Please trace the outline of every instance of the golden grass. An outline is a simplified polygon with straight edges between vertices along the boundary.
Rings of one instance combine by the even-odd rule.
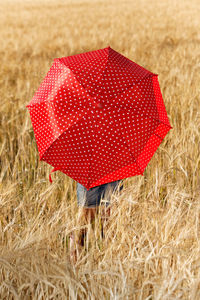
[[[0,73],[1,97],[0,120],[0,149],[1,153],[0,190],[0,299],[6,299],[170,299],[200,299],[200,176],[200,109],[199,93],[200,79],[200,2],[196,0],[166,1],[155,0],[115,1],[19,1],[1,1],[0,16],[0,33],[1,37],[0,54],[1,64]],[[75,266],[69,262],[68,237],[71,231],[80,227],[77,221],[78,211],[76,200],[76,182],[59,171],[52,175],[53,183],[49,183],[48,176],[52,167],[40,161],[29,114],[26,107],[52,64],[54,58],[66,56],[109,46],[137,63],[158,74],[162,93],[170,122],[173,127],[163,141],[150,162],[143,176],[124,179],[125,188],[121,194],[113,194],[112,201],[113,208],[104,242],[99,237],[98,227],[95,227],[94,235],[84,253]]]

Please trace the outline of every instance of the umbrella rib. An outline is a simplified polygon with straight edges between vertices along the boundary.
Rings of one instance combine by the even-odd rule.
[[[89,186],[90,181],[89,177],[91,172],[92,159],[93,155],[93,151],[92,151],[92,155],[90,157],[90,162],[89,166],[88,179],[87,185]],[[94,122],[94,131],[96,135],[96,131],[98,131],[98,129],[96,129],[96,125]],[[93,147],[92,138],[91,141],[92,148],[93,150]]]
[[[66,131],[67,130],[70,128],[71,128],[76,125],[80,122],[91,113],[89,112],[87,113],[85,114],[87,115],[84,115],[74,123],[70,125],[67,129],[64,129],[62,133],[54,139],[48,147],[44,152],[40,158],[41,161],[42,159],[42,158],[47,151],[48,151],[50,147],[52,147],[55,142],[63,135]]]
[[[136,81],[133,85],[130,86],[126,89],[114,96],[113,98],[109,99],[109,101],[114,99],[118,96],[123,94],[125,92],[139,83],[144,80],[150,77],[157,76],[159,75],[152,73],[154,74],[149,74],[140,80]],[[146,114],[142,113],[143,115],[156,120],[171,128],[174,128],[170,125],[165,123],[159,119],[152,117]],[[123,108],[117,105],[114,105],[114,107],[116,107],[120,109],[125,109],[126,111],[126,108]],[[132,113],[137,114],[137,112],[131,110],[131,112],[134,112]]]
[[[110,46],[106,47],[108,48],[108,55],[106,63],[101,75],[101,77],[99,79],[98,84],[100,80],[101,81],[103,78],[104,77],[106,68],[108,64],[110,50]],[[102,89],[103,85],[102,83],[100,86],[100,89],[98,91],[98,95]]]
[[[143,81],[148,78],[150,77],[157,76],[159,75],[152,73],[154,74],[147,74],[141,79],[139,79],[134,82],[133,83],[133,84],[129,86],[122,91],[116,94],[115,95],[115,96],[107,100],[110,100],[108,101],[115,99],[115,98],[129,90],[130,88],[134,87],[138,84],[142,82],[140,81]]]
[[[89,188],[90,181],[90,177],[89,177],[91,172],[91,168],[92,162],[93,152],[92,155],[90,157],[90,162],[89,166],[88,177],[87,185]]]
[[[159,119],[156,118],[143,113],[142,114],[142,115],[150,119],[153,119],[159,122],[160,123],[164,124],[164,125],[169,127],[172,128],[173,128],[171,125],[167,124]],[[137,114],[136,112],[135,114]]]
[[[154,135],[155,135],[162,141],[163,140],[158,134],[154,133]]]
[[[87,185],[89,186],[91,180],[90,179],[91,169],[92,163],[93,153],[93,149],[92,152],[92,153],[90,157],[90,161],[88,175],[88,180]],[[93,141],[94,140],[91,136],[91,143],[89,144],[93,147],[91,148],[94,149],[93,144],[92,140]],[[96,125],[94,122],[94,131],[95,135],[97,130],[96,129]]]
[[[92,97],[89,92],[88,92],[84,86],[77,78],[77,77],[71,69],[71,68],[66,65],[65,64],[65,63],[59,58],[56,59],[60,61],[59,62],[71,71],[79,84],[83,87],[86,94],[89,94],[90,97]],[[105,73],[106,68],[108,63],[110,48],[110,46],[107,47],[108,51],[108,56],[105,66],[103,70],[100,78],[99,81],[102,79]],[[102,86],[101,84],[101,88],[102,90]]]
[[[125,92],[139,83],[144,80],[150,77],[157,76],[159,75],[157,74],[151,73],[153,74],[149,74],[145,76],[142,79],[135,82],[134,83],[134,84],[130,86],[126,89],[116,95],[110,99],[109,98],[109,102],[111,99],[111,101],[120,95],[121,95]],[[142,113],[143,115],[156,120],[171,128],[174,128],[170,125],[165,123],[159,119],[152,117],[146,114]],[[114,105],[114,107],[116,107],[120,109],[125,109],[126,111],[126,108],[123,108],[117,105]],[[131,112],[134,112],[132,113],[137,114],[137,112],[131,110]]]
[[[148,115],[142,112],[143,113],[139,112],[138,112],[130,110],[131,112],[132,113],[136,115],[141,115],[141,113],[143,117],[144,116],[150,119],[153,119],[158,121],[158,122],[163,124],[171,128],[171,129],[174,128],[170,125],[165,123],[159,119],[156,118]],[[126,108],[124,108],[117,106],[120,110],[126,110]]]
[[[122,138],[122,140],[124,140],[126,144],[126,146],[132,157],[138,168],[141,173],[142,176],[143,174],[143,173],[135,158],[130,149],[127,142],[125,137],[122,135],[120,129],[119,131]],[[111,119],[109,115],[110,114],[107,114],[109,117]]]
[[[135,162],[138,168],[141,173],[142,176],[143,173],[135,158],[132,153],[131,150],[130,150],[128,145],[126,141],[126,140],[125,136],[124,138],[126,145],[127,148]],[[121,130],[120,133],[122,137],[123,137],[121,133]]]

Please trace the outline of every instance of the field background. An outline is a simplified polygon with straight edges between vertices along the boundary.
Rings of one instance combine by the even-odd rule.
[[[191,0],[113,1],[37,1],[1,1],[0,12],[0,154],[0,299],[167,299],[200,299],[200,138],[200,1]],[[29,114],[26,107],[48,71],[54,58],[66,56],[107,47],[108,45],[137,63],[157,74],[172,129],[166,136],[147,167],[144,175],[125,179],[123,192],[112,196],[112,212],[104,242],[100,239],[98,227],[90,233],[91,241],[84,253],[74,266],[69,259],[68,238],[70,232],[79,228],[76,198],[76,182],[61,172],[57,172],[52,175],[53,183],[49,183],[48,176],[52,167],[40,161]]]

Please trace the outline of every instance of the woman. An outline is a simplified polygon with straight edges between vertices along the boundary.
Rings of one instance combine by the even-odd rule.
[[[88,223],[92,223],[95,218],[96,214],[99,212],[99,208],[102,203],[104,207],[103,213],[101,218],[102,228],[103,228],[104,223],[110,215],[110,199],[113,191],[117,189],[121,182],[121,179],[116,181],[110,182],[102,185],[96,186],[88,190],[84,186],[77,182],[77,189],[76,187],[77,195],[77,201],[78,205],[81,209],[81,212],[79,216],[79,222],[84,225]],[[78,249],[79,247],[84,245],[84,238],[86,234],[86,230],[82,230],[76,235],[71,232],[70,239],[70,256],[74,263],[77,259]],[[123,188],[123,184],[122,184],[119,189],[120,192]],[[102,233],[103,236],[103,230]]]

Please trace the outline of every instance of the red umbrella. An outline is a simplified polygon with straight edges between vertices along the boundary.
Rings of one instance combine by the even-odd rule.
[[[168,132],[172,128],[169,122],[160,89],[157,75],[145,69],[108,46],[107,48],[92,51],[61,58],[54,59],[52,66],[27,107],[28,107],[40,157],[44,161],[53,166],[52,172],[59,170],[89,189],[96,186],[121,179],[143,174],[146,167],[160,144]],[[49,181],[52,182],[50,174]]]

